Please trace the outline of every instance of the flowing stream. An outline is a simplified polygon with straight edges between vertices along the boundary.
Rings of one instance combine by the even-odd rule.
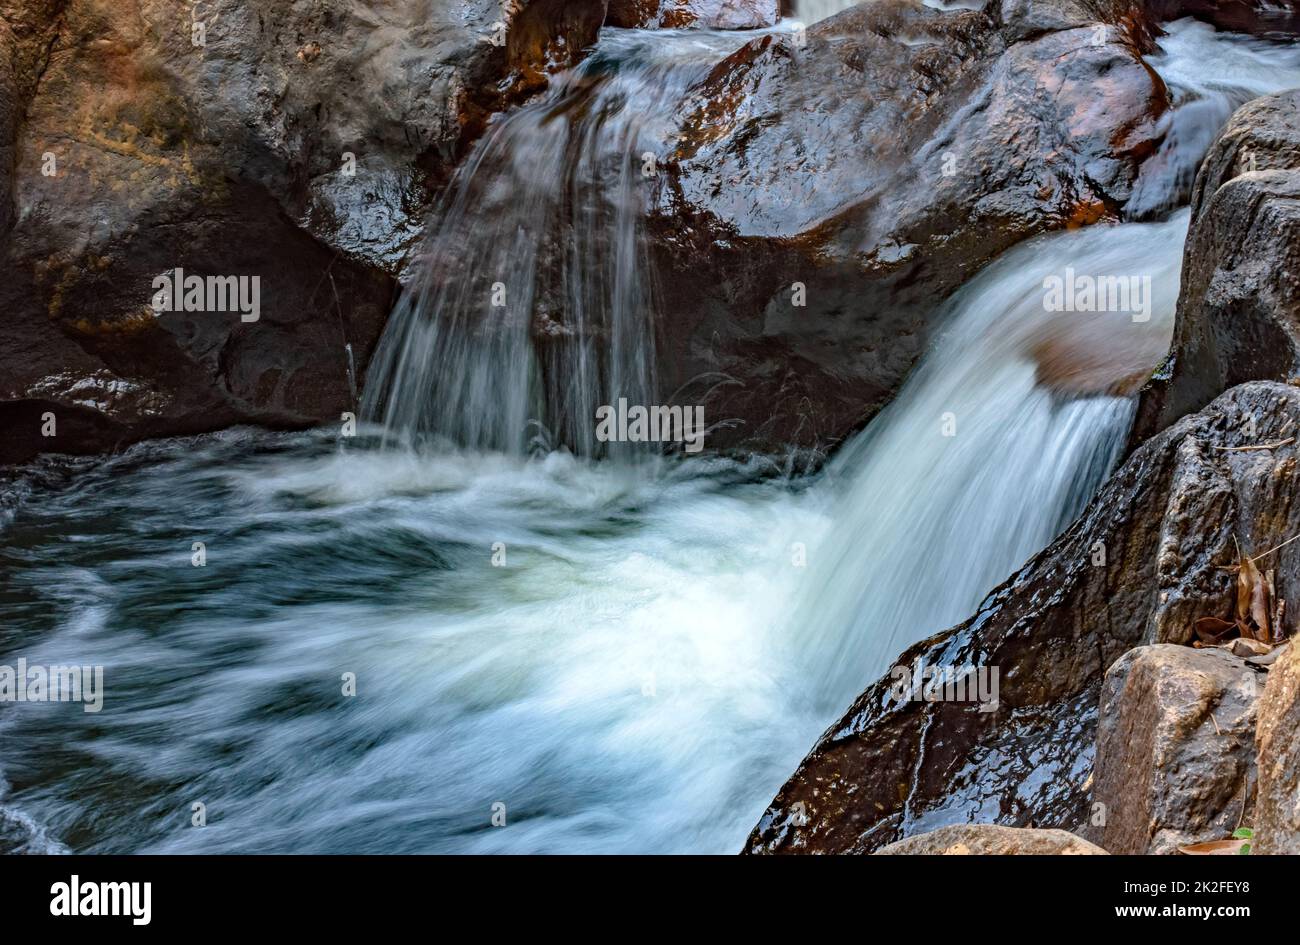
[[[584,439],[564,418],[618,393],[653,389],[646,361],[633,357],[652,320],[653,296],[636,278],[641,244],[637,159],[666,129],[667,102],[745,34],[606,32],[595,56],[540,101],[501,120],[467,165],[387,337],[365,397],[381,447],[340,449],[332,431],[287,435],[246,430],[142,444],[105,459],[48,458],[9,477],[5,490],[19,499],[0,522],[0,664],[102,664],[107,688],[100,713],[65,704],[0,704],[0,849],[106,852],[733,852],[815,738],[905,645],[956,622],[1075,516],[1112,465],[1130,421],[1132,379],[1155,364],[1170,332],[1187,213],[1046,236],[1011,250],[945,302],[947,327],[893,404],[817,476],[784,480],[763,460],[603,458],[547,448]],[[1148,287],[1145,302],[1080,332],[1078,318],[1044,308],[1045,279],[1132,275]],[[525,318],[553,297],[557,313],[622,342],[588,346],[577,322],[552,352],[534,350]],[[1196,25],[1180,25],[1160,67],[1171,78],[1205,59]],[[529,235],[561,214],[602,245],[538,246]],[[1273,54],[1242,39],[1212,41],[1224,61]],[[1184,105],[1242,90],[1188,82]],[[1269,62],[1262,82],[1286,86],[1293,74]],[[494,282],[505,282],[507,305],[490,305]],[[194,542],[203,542],[206,564],[193,567]]]

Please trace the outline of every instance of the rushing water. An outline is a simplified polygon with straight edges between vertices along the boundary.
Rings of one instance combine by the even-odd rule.
[[[631,360],[593,366],[594,350],[572,343],[549,369],[508,311],[494,315],[466,285],[520,251],[546,214],[572,213],[554,187],[599,207],[593,227],[621,248],[586,282],[573,246],[507,285],[507,294],[565,286],[569,299],[605,300],[635,339],[653,303],[631,279],[640,240],[625,156],[662,131],[658,104],[623,116],[638,83],[681,83],[740,36],[609,33],[597,57],[541,104],[514,112],[481,147],[431,244],[430,281],[412,289],[386,343],[392,360],[369,389],[377,439],[438,433],[462,447],[341,449],[330,431],[282,436],[249,431],[139,445],[109,459],[44,461],[18,473],[1,491],[22,501],[0,525],[0,664],[103,664],[107,691],[99,714],[64,704],[0,705],[0,849],[180,852],[498,852],[733,851],[816,736],[903,645],[955,622],[1074,515],[1112,463],[1132,407],[1117,391],[1154,362],[1167,337],[1186,216],[1047,236],[1009,252],[947,302],[947,329],[891,407],[816,477],[785,481],[764,464],[708,459],[621,462],[525,449],[534,410],[541,440],[567,439],[555,419],[583,399],[627,388]],[[1043,309],[1044,279],[1065,271],[1151,278],[1150,319],[1081,319]],[[522,210],[491,190],[526,175],[530,155],[575,172],[561,184],[539,182]],[[442,377],[394,354],[413,346],[468,386],[451,411],[425,392]],[[478,234],[469,224],[493,205],[503,210]],[[590,389],[567,393],[561,367]],[[593,195],[596,166],[617,169]],[[486,315],[487,334],[470,332],[472,313]],[[207,826],[191,826],[195,804],[204,804]],[[207,563],[193,566],[194,542],[204,542]],[[457,412],[487,410],[473,425]]]
[[[442,436],[464,446],[518,453],[563,446],[582,455],[606,455],[621,448],[597,442],[595,409],[623,398],[634,404],[654,404],[654,296],[646,278],[645,205],[671,130],[669,120],[690,86],[755,34],[717,31],[665,31],[649,40],[639,31],[608,31],[596,49],[579,67],[555,81],[549,95],[496,124],[455,179],[416,266],[417,276],[404,293],[376,356],[363,407],[366,415],[384,424],[390,437],[411,444]]]

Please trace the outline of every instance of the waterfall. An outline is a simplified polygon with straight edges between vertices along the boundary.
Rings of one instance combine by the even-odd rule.
[[[638,31],[608,30],[582,66],[556,79],[544,99],[505,116],[492,127],[449,186],[433,230],[414,265],[416,274],[399,302],[377,351],[366,387],[363,416],[384,426],[392,438],[411,444],[438,437],[466,447],[519,454],[562,447],[582,456],[603,456],[615,449],[635,450],[636,444],[603,444],[595,441],[596,408],[625,398],[633,404],[655,404],[653,290],[646,276],[645,208],[671,129],[670,119],[687,88],[754,33],[669,32],[650,37]]]
[[[817,475],[782,481],[764,464],[711,455],[647,468],[595,460],[592,405],[653,392],[654,293],[643,277],[643,153],[661,153],[672,102],[715,62],[755,34],[606,30],[593,56],[538,101],[497,119],[453,182],[364,384],[363,413],[408,444],[447,439],[457,450],[338,450],[336,429],[280,434],[248,428],[138,444],[102,458],[50,458],[0,479],[0,564],[7,607],[0,650],[40,665],[103,665],[111,685],[103,714],[52,706],[0,706],[0,849],[88,853],[733,853],[810,745],[907,644],[956,623],[1072,520],[1114,463],[1132,411],[1130,392],[1165,352],[1188,214],[1050,234],[1011,249],[942,303],[936,337],[894,401]],[[1177,93],[1164,167],[1193,167],[1206,131],[1237,95],[1300,82],[1292,52],[1185,23],[1172,25],[1157,66]],[[1144,175],[1142,213],[1160,217],[1182,191]],[[1079,280],[1095,300],[1127,286],[1127,303],[1092,312]],[[203,831],[187,826],[197,798],[216,815]],[[188,556],[201,540],[212,558],[200,568]]]
[[[1178,291],[1181,253],[1189,215],[1184,211],[1164,223],[1100,226],[1042,237],[1012,249],[950,298],[941,316],[948,326],[889,407],[841,451],[828,469],[836,526],[822,544],[809,551],[810,582],[794,609],[791,633],[804,653],[818,701],[842,708],[907,645],[969,617],[983,596],[1047,543],[1080,512],[1118,457],[1131,422],[1132,398],[1107,393],[1131,390],[1158,364],[1168,346]],[[1069,275],[1075,280],[1136,277],[1139,294],[1149,285],[1145,312],[1047,312],[1045,281]]]

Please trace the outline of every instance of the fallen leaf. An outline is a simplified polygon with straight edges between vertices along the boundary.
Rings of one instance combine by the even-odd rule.
[[[1264,578],[1255,564],[1248,556],[1241,554],[1238,579],[1236,612],[1237,620],[1242,628],[1242,635],[1253,639],[1265,641],[1269,640],[1269,606],[1267,585]]]
[[[1194,631],[1198,638],[1198,642],[1206,644],[1218,644],[1228,633],[1237,628],[1237,624],[1233,622],[1214,617],[1202,617],[1194,622]]]
[[[1237,855],[1243,844],[1242,840],[1236,839],[1226,839],[1228,840],[1211,841],[1181,846],[1177,848],[1180,853],[1190,855]]]

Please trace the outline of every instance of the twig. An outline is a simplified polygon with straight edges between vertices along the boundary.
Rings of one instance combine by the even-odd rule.
[[[1250,559],[1253,562],[1277,551],[1300,538],[1300,534],[1297,534],[1278,545]]]
[[[1232,447],[1227,447],[1212,445],[1211,448],[1216,450],[1228,452],[1233,451],[1243,451],[1270,450],[1293,443],[1296,437],[1291,437],[1274,443]]]

